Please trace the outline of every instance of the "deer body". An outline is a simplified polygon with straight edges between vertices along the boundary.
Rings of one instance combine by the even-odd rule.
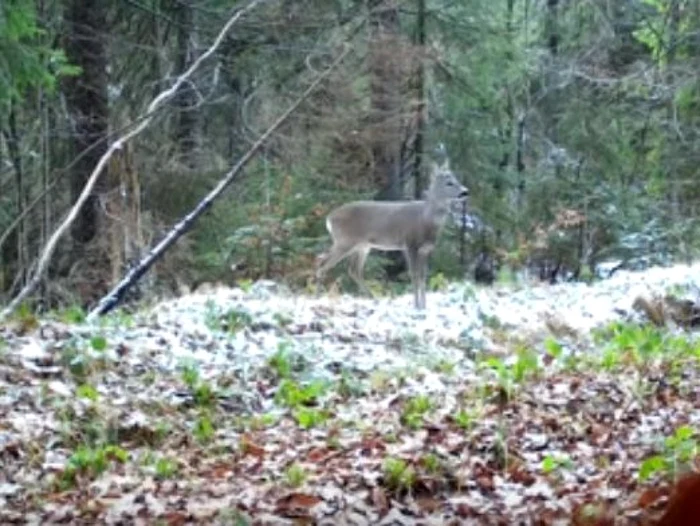
[[[371,249],[386,251],[402,250],[406,257],[413,286],[415,308],[425,309],[425,291],[428,259],[434,247],[449,210],[449,200],[467,197],[468,191],[456,178],[446,163],[441,167],[434,166],[430,186],[425,200],[384,202],[370,201],[356,201],[340,206],[327,216],[326,226],[334,242],[330,252],[321,259],[316,274],[318,280],[330,269],[346,257],[350,256],[349,274],[364,293],[369,293],[362,276],[365,260]]]

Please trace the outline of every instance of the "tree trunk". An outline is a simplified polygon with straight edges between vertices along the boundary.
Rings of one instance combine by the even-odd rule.
[[[421,199],[424,186],[423,173],[423,160],[424,138],[426,104],[425,97],[425,63],[423,57],[423,53],[425,45],[426,35],[425,18],[426,20],[426,0],[418,0],[417,13],[416,36],[415,42],[418,47],[417,67],[415,73],[416,121],[416,129],[414,143],[414,161],[413,165],[414,189],[414,199]]]
[[[108,77],[105,40],[107,3],[102,0],[68,0],[64,16],[67,34],[65,49],[68,60],[82,69],[81,75],[73,77],[67,77],[64,86],[67,104],[72,126],[72,154],[76,157],[97,141],[104,140],[108,132],[109,112],[107,94]],[[105,176],[97,183],[72,226],[71,232],[74,243],[73,261],[79,261],[84,257],[88,243],[99,240],[104,227],[100,201],[109,185]],[[76,161],[70,173],[71,201],[77,200],[95,166],[107,149],[108,144],[104,141]],[[91,264],[92,275],[85,277],[84,286],[93,294],[101,268]]]
[[[15,175],[15,181],[17,201],[17,216],[24,214],[27,198],[27,192],[26,188],[27,184],[21,150],[21,140],[17,122],[17,104],[11,101],[8,119],[8,132],[6,136],[7,145]],[[17,228],[16,247],[17,252],[16,265],[14,275],[14,286],[24,286],[24,280],[28,270],[27,266],[29,261],[27,231],[28,224],[25,220],[21,220]]]
[[[403,196],[401,152],[402,143],[400,117],[401,55],[402,51],[399,40],[399,25],[398,8],[395,0],[367,0],[369,15],[370,49],[368,58],[370,78],[370,102],[371,106],[369,121],[373,133],[371,149],[373,160],[372,180],[379,190],[375,196],[376,200],[400,200]],[[385,257],[390,261],[384,267],[387,276],[391,281],[407,269],[403,255],[399,252],[388,252]]]
[[[395,200],[402,197],[399,156],[401,143],[400,126],[400,94],[401,70],[400,47],[398,38],[399,24],[398,10],[395,0],[368,0],[370,35],[370,46],[369,57],[371,101],[370,124],[374,132],[372,150],[374,159],[372,176],[375,183],[381,189],[378,199]]]
[[[179,108],[175,130],[175,139],[183,165],[190,169],[195,169],[197,165],[196,154],[198,150],[198,113],[195,107],[197,102],[196,93],[191,84],[187,83],[181,87],[175,99],[175,105]],[[176,70],[179,75],[190,66],[195,58],[195,52],[192,40],[195,30],[194,9],[188,0],[182,0],[178,2],[177,13],[177,45]]]

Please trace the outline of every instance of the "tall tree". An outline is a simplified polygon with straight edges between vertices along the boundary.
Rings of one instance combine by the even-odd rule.
[[[372,177],[380,190],[379,198],[393,200],[402,198],[400,155],[401,137],[400,114],[402,77],[401,79],[402,63],[401,56],[403,52],[399,34],[399,16],[396,0],[368,0],[369,18],[369,53],[370,111],[369,120],[373,131],[372,142],[373,164]]]
[[[179,91],[175,101],[178,111],[175,129],[175,141],[178,147],[181,163],[191,170],[196,166],[196,156],[198,141],[198,118],[199,112],[195,107],[197,101],[196,92],[192,84],[185,84]],[[176,17],[177,48],[176,53],[175,67],[178,74],[184,72],[191,64],[195,58],[195,48],[193,40],[195,36],[195,11],[191,0],[179,0],[175,11]]]
[[[82,68],[79,76],[67,78],[64,88],[72,129],[72,150],[77,157],[70,174],[71,198],[74,202],[82,191],[92,171],[107,148],[106,140],[109,121],[107,60],[106,55],[107,3],[102,0],[66,0],[64,18],[66,30],[66,53],[70,62]],[[85,256],[87,245],[100,239],[98,235],[105,230],[105,223],[101,208],[100,198],[106,193],[108,182],[106,177],[102,177],[83,207],[71,230],[74,243],[73,260],[77,260]],[[104,278],[94,277],[95,282]]]
[[[423,159],[424,141],[426,121],[425,74],[425,62],[424,55],[426,40],[426,0],[417,0],[416,29],[414,42],[418,50],[415,71],[413,77],[413,88],[415,100],[415,135],[413,146],[414,162],[413,162],[414,196],[417,200],[421,197],[424,186],[423,175],[424,164]]]

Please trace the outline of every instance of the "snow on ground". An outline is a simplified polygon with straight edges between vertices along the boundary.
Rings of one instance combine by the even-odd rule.
[[[419,312],[413,309],[411,293],[394,298],[371,299],[344,295],[337,297],[313,297],[292,293],[271,282],[257,282],[247,293],[240,289],[221,288],[162,302],[150,311],[149,319],[163,329],[154,331],[152,322],[142,331],[141,337],[147,336],[157,348],[162,344],[150,337],[156,332],[168,341],[169,352],[160,354],[161,366],[172,367],[184,358],[212,364],[246,367],[266,358],[284,342],[303,347],[308,358],[320,364],[341,363],[347,368],[366,371],[379,367],[402,367],[419,358],[458,359],[454,354],[455,342],[461,347],[487,351],[494,348],[486,330],[496,324],[507,330],[535,337],[547,335],[546,319],[553,319],[578,333],[583,339],[594,328],[616,320],[634,317],[633,302],[639,296],[665,295],[670,292],[697,299],[700,295],[700,263],[639,271],[619,271],[612,278],[592,283],[538,284],[511,286],[480,287],[469,284],[451,284],[445,292],[428,292],[426,311]],[[211,318],[232,312],[240,316],[250,315],[250,327],[222,341],[207,328]],[[405,351],[396,352],[397,345]]]

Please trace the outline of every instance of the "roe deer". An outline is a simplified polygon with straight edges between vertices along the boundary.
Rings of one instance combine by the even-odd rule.
[[[372,201],[355,201],[338,207],[327,216],[326,225],[333,242],[330,252],[320,259],[316,272],[317,286],[324,274],[347,256],[352,256],[349,266],[349,274],[364,293],[370,294],[363,280],[363,270],[366,258],[371,249],[386,251],[402,250],[406,256],[414,294],[414,304],[417,309],[424,309],[428,259],[435,245],[439,233],[449,211],[450,200],[466,198],[469,192],[456,178],[447,161],[441,166],[433,164],[430,184],[425,200],[384,202]]]

